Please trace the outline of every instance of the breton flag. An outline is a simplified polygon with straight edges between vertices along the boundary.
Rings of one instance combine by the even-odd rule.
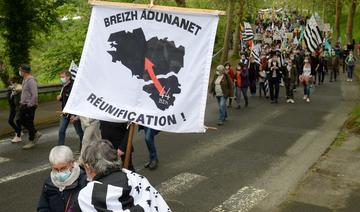
[[[71,74],[72,78],[71,76],[72,80],[75,80],[78,69],[78,67],[74,61],[72,61],[70,65],[69,70]]]
[[[308,21],[306,27],[304,35],[306,45],[310,51],[310,52],[314,52],[318,47],[320,47],[323,41],[321,34],[321,32],[315,19],[313,15]]]
[[[260,54],[261,48],[259,44],[256,44],[256,46],[255,44],[251,50],[251,54],[254,58],[254,61],[258,64],[260,65]]]
[[[253,39],[254,37],[254,33],[250,24],[251,23],[245,22],[244,23],[244,32],[242,33],[242,37],[243,41],[248,41]]]
[[[177,133],[206,132],[204,121],[212,56],[220,11],[213,11],[205,12],[193,9],[192,13],[163,8],[158,10],[146,8],[129,8],[115,3],[111,5],[93,5],[89,26],[75,82],[64,112],[110,122],[131,122],[157,130]]]

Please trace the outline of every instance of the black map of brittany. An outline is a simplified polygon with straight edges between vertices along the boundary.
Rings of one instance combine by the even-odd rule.
[[[180,85],[178,81],[177,75],[183,66],[185,51],[183,46],[176,47],[174,41],[168,41],[167,38],[161,39],[153,37],[146,41],[143,29],[139,28],[133,30],[133,32],[120,31],[111,34],[108,40],[110,42],[110,46],[116,50],[107,52],[112,56],[112,62],[116,63],[118,61],[128,68],[137,79],[147,82],[143,89],[155,103],[158,108],[164,111],[174,104],[176,97],[173,95],[181,93]]]

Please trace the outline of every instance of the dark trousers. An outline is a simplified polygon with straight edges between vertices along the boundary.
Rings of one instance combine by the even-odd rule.
[[[36,106],[32,106],[34,107],[22,107],[20,110],[20,122],[22,126],[23,126],[28,130],[29,134],[29,141],[33,141],[36,133],[37,132],[34,125],[34,120],[36,108]]]
[[[293,84],[294,84],[291,79],[285,79],[286,93],[287,99],[293,99]]]
[[[14,118],[16,118],[16,107],[12,106],[10,106],[10,108],[8,120],[9,125],[15,130],[17,136],[20,137],[21,135],[21,125],[20,120]]]
[[[265,97],[266,95],[265,82],[259,82],[259,95],[261,98],[262,94],[262,90],[264,94]]]
[[[322,70],[317,72],[318,76],[318,84],[324,83],[325,73],[325,72],[326,71]]]
[[[254,80],[252,81],[250,81],[250,85],[249,86],[251,95],[254,96],[256,95],[256,81]]]
[[[277,79],[272,79],[270,80],[269,81],[270,97],[272,101],[276,101],[278,100],[279,92],[279,80]]]

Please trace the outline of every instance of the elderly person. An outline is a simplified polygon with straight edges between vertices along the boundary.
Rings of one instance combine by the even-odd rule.
[[[226,74],[224,65],[219,65],[216,70],[216,74],[213,79],[210,86],[210,93],[214,96],[216,97],[219,107],[219,116],[218,125],[223,125],[224,122],[227,117],[226,102],[227,98],[233,96],[233,84],[228,74]]]
[[[79,164],[75,162],[72,151],[69,147],[61,145],[63,146],[56,146],[50,151],[49,158],[52,170],[49,177],[46,180],[43,187],[41,196],[38,204],[37,211],[40,212],[68,212],[73,211],[77,207],[76,200],[79,192],[82,188],[86,186],[87,182],[86,175],[84,171],[80,169]]]
[[[150,184],[146,178],[135,173],[125,169],[121,169],[121,160],[117,157],[117,152],[110,142],[106,140],[101,140],[97,141],[93,141],[85,148],[81,158],[85,168],[88,178],[92,180],[87,186],[80,191],[78,199],[79,210],[74,211],[114,211],[118,212],[127,211],[166,211],[166,212],[170,211],[169,207],[161,196]]]

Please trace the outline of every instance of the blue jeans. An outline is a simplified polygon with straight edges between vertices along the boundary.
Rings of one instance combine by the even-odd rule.
[[[226,100],[227,99],[223,96],[216,96],[219,108],[219,122],[224,122],[227,117]]]
[[[145,140],[149,153],[149,157],[150,161],[153,161],[158,160],[156,148],[155,143],[155,135],[160,131],[155,130],[150,128],[144,127],[145,135]]]
[[[58,145],[64,145],[65,143],[65,137],[67,128],[70,122],[70,117],[68,117],[64,115],[63,114],[60,118],[60,122],[59,135]],[[73,124],[76,132],[80,139],[80,144],[82,141],[84,133],[82,129],[80,120],[76,120]]]
[[[347,69],[347,75],[349,79],[352,79],[353,77],[353,72],[354,66],[349,66],[348,64]]]
[[[310,98],[310,87],[309,83],[305,85],[304,83],[304,95],[307,95],[308,98]]]

